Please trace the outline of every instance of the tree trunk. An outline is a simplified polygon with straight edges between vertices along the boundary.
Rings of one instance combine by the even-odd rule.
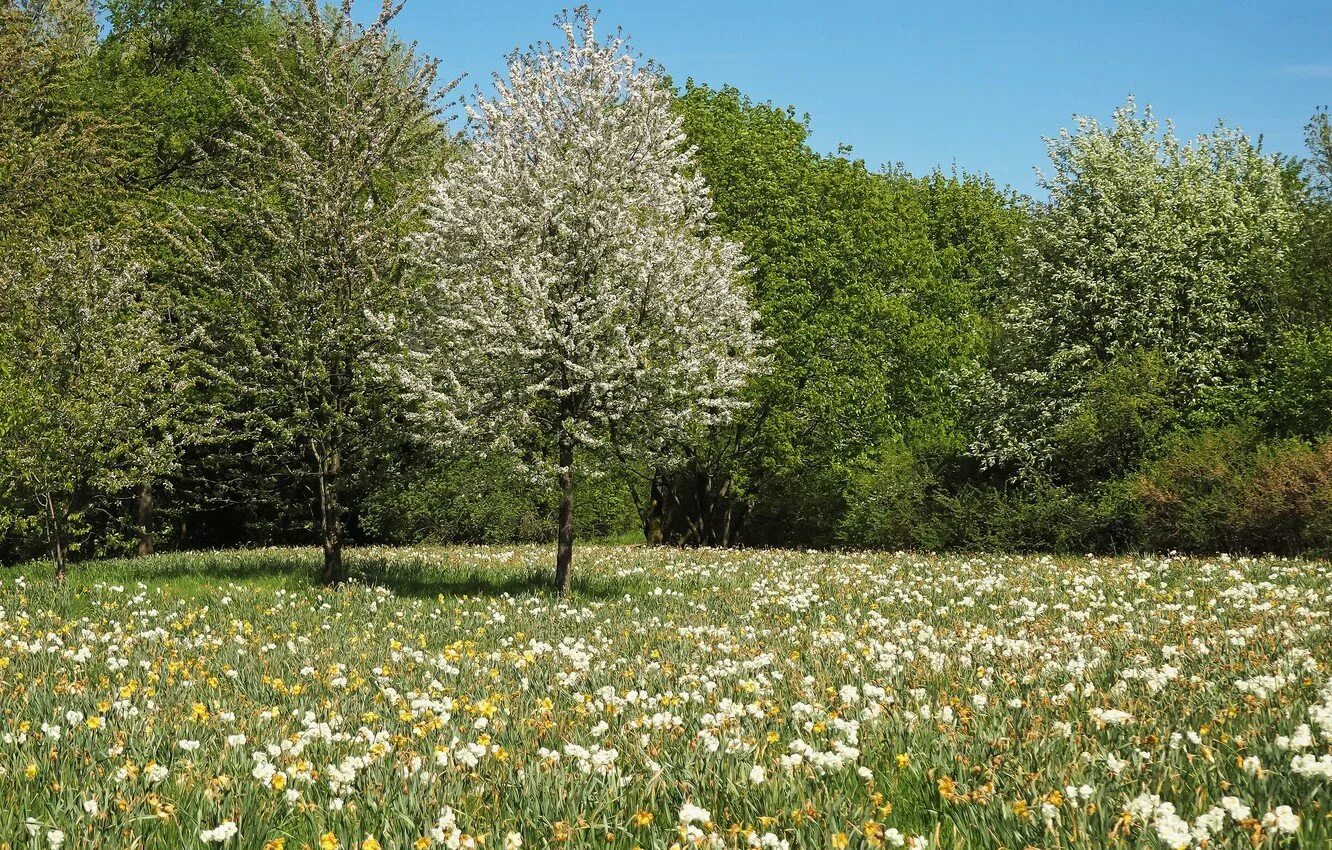
[[[323,552],[324,559],[323,570],[323,580],[326,585],[336,588],[345,582],[345,574],[343,562],[342,540],[339,530],[335,527],[326,526],[324,531]]]
[[[62,532],[57,532],[57,536],[53,542],[54,578],[56,585],[65,585],[67,572],[67,558],[64,540]]]
[[[340,460],[339,453],[335,451],[320,463],[319,485],[321,505],[323,568],[322,580],[327,585],[335,587],[345,582],[345,574],[343,562],[343,536],[341,524],[341,509],[338,490],[339,484]]]
[[[645,538],[647,545],[656,546],[662,545],[664,536],[663,528],[664,496],[659,479],[655,474],[650,481],[648,515],[644,530]]]
[[[567,594],[570,586],[570,569],[572,560],[574,536],[573,511],[573,479],[572,470],[574,459],[574,449],[572,436],[562,433],[560,437],[559,450],[559,482],[562,496],[560,505],[555,582],[555,591],[562,595]]]
[[[136,516],[139,535],[137,554],[141,556],[154,554],[154,542],[152,534],[152,520],[155,504],[152,481],[141,483],[138,494]]]
[[[52,548],[52,554],[54,565],[54,579],[57,584],[64,585],[66,578],[67,555],[66,548],[64,526],[64,509],[57,510],[53,495],[47,492],[45,499],[48,514],[49,530],[49,538]]]
[[[716,501],[721,505],[722,515],[720,521],[720,545],[724,548],[731,548],[733,541],[734,500],[730,499],[731,477],[727,475],[719,491]]]

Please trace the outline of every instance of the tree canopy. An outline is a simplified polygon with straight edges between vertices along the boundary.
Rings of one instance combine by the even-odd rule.
[[[1148,548],[1332,551],[1332,121],[1313,110],[1302,151],[1265,151],[1256,136],[1223,124],[1190,140],[1131,97],[1104,122],[1085,116],[1052,133],[1038,196],[1025,198],[975,169],[916,174],[810,145],[813,117],[726,86],[676,81],[581,9],[558,18],[556,39],[510,55],[505,74],[466,102],[396,27],[400,7],[388,2],[369,16],[309,0],[10,0],[0,5],[0,562],[276,542],[320,545],[329,582],[342,581],[345,543],[555,540],[560,587],[566,586],[575,534],[676,545],[754,545],[1115,551]]]

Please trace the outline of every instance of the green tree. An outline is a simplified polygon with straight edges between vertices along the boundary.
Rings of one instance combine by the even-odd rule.
[[[119,164],[117,143],[124,129],[100,115],[82,97],[81,84],[96,40],[96,23],[87,4],[78,0],[24,1],[9,0],[0,6],[0,247],[22,246],[33,238],[72,231],[108,217],[107,206],[120,198],[110,178]]]
[[[1030,199],[1000,187],[987,175],[954,171],[950,173],[936,171],[921,180],[931,238],[940,252],[946,275],[966,283],[973,294],[977,308],[988,315],[1007,294],[1018,255],[1019,237],[1029,218]]]
[[[871,171],[846,155],[820,156],[807,147],[808,120],[768,104],[755,104],[732,87],[716,90],[688,83],[678,101],[687,133],[716,200],[717,229],[745,245],[764,331],[773,341],[771,371],[750,381],[747,408],[732,424],[714,430],[685,451],[690,461],[683,471],[652,478],[644,498],[648,536],[718,546],[738,541],[832,543],[854,469],[886,442],[900,438],[949,441],[956,417],[949,400],[954,376],[975,353],[979,323],[972,305],[975,282],[948,273],[966,263],[960,247],[947,254],[935,240],[970,246],[963,203],[952,204],[956,220],[931,231],[930,205],[948,206],[952,199],[903,174]]]
[[[1311,440],[1332,433],[1332,328],[1325,324],[1315,324],[1311,326],[1296,326],[1284,331],[1274,344],[1266,362],[1258,401],[1268,433],[1277,436],[1293,436]]]
[[[386,1],[375,21],[363,26],[352,18],[350,1],[331,11],[311,0],[284,13],[282,42],[270,54],[247,54],[253,91],[237,85],[227,87],[242,127],[223,146],[230,163],[216,205],[193,211],[199,226],[192,256],[213,282],[212,303],[237,334],[226,369],[250,405],[241,424],[316,491],[325,581],[335,585],[346,578],[342,560],[348,496],[380,467],[401,410],[402,393],[383,365],[397,352],[396,318],[401,317],[419,277],[411,236],[422,223],[430,177],[444,147],[439,102],[450,87],[437,85],[437,64],[398,42],[388,27],[399,9]],[[209,240],[209,235],[239,222],[249,236],[243,243]]]
[[[1307,157],[1292,162],[1295,168],[1296,201],[1301,217],[1301,228],[1294,258],[1294,280],[1287,306],[1290,319],[1306,326],[1327,325],[1332,319],[1332,117],[1325,108],[1316,112],[1306,127]]]
[[[124,141],[133,124],[101,113],[86,97],[87,66],[95,48],[96,25],[90,6],[76,2],[5,4],[0,15],[0,172],[0,425],[0,511],[18,524],[43,526],[60,577],[69,555],[92,528],[93,513],[107,513],[132,477],[171,465],[171,442],[156,438],[156,426],[165,418],[168,348],[162,343],[160,313],[144,288],[141,256],[130,234],[137,230],[119,174]]]
[[[225,141],[242,127],[242,118],[229,93],[233,88],[254,91],[253,64],[243,60],[247,53],[260,55],[273,49],[281,24],[261,0],[105,0],[100,9],[107,29],[83,76],[82,87],[92,109],[127,128],[118,140],[119,160],[116,177],[145,221],[159,223],[142,228],[138,236],[149,288],[175,338],[185,342],[172,355],[177,389],[161,440],[172,439],[181,461],[168,479],[137,482],[133,509],[140,555],[153,552],[157,526],[166,525],[158,514],[163,493],[174,495],[173,515],[179,522],[244,488],[252,491],[262,486],[257,470],[235,469],[234,458],[243,455],[244,431],[227,411],[244,405],[224,376],[223,362],[234,340],[229,326],[209,324],[208,290],[196,286],[197,270],[172,243],[161,212],[172,204],[200,203],[201,196],[218,192],[226,172],[239,166],[225,154]],[[237,227],[212,233],[215,240],[240,240],[246,237]]]
[[[77,536],[90,530],[88,512],[106,506],[98,498],[118,494],[147,475],[167,472],[174,457],[170,443],[155,439],[157,419],[167,414],[160,401],[170,397],[167,347],[161,339],[161,321],[145,292],[142,269],[123,238],[92,235],[43,241],[22,257],[9,256],[1,283],[7,295],[0,311],[4,345],[0,355],[0,407],[6,414],[0,425],[0,477],[11,495],[36,504],[59,579],[63,577],[69,554],[77,548]]]

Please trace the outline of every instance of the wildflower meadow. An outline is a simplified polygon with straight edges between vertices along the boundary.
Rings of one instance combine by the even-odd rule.
[[[546,547],[349,549],[350,584],[332,591],[312,580],[320,564],[315,549],[163,555],[74,571],[63,588],[40,566],[5,573],[0,592],[0,845],[9,848],[164,848],[424,850],[431,847],[780,848],[848,847],[1171,848],[1327,847],[1332,838],[1332,571],[1328,563],[1269,558],[942,556],[586,546],[569,596],[545,591]]]
[[[0,850],[1332,850],[1332,125],[1327,4],[1009,4],[613,3],[606,16],[588,5],[323,0],[0,0]]]

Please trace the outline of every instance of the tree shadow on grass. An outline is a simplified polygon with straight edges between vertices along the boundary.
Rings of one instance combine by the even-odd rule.
[[[118,568],[107,571],[102,578],[107,581],[120,576],[130,580],[153,581],[168,581],[186,579],[240,582],[274,578],[280,576],[289,578],[288,584],[300,584],[300,579],[314,580],[320,559],[300,551],[233,550],[212,552],[174,552],[143,558],[124,559],[112,563]],[[97,572],[95,565],[89,571],[95,576]]]
[[[279,587],[293,592],[319,588],[322,559],[317,549],[261,549],[161,553],[148,557],[81,562],[71,569],[71,586],[85,591],[95,584],[128,585],[140,582],[186,596],[209,595],[224,583]],[[447,597],[554,596],[552,570],[470,564],[456,552],[436,557],[395,558],[359,552],[349,549],[346,562],[350,579],[360,584],[384,588],[402,596],[421,598]],[[646,592],[641,580],[603,575],[579,575],[575,564],[570,599],[607,600]],[[33,562],[23,573],[33,579],[50,579],[50,566]]]
[[[554,598],[553,571],[541,570],[519,571],[456,566],[446,567],[394,563],[382,558],[360,556],[348,562],[350,578],[360,583],[387,589],[399,595],[419,598],[450,597],[545,596]],[[635,582],[602,576],[580,577],[575,573],[571,586],[571,598],[606,600],[632,595],[640,589]]]

